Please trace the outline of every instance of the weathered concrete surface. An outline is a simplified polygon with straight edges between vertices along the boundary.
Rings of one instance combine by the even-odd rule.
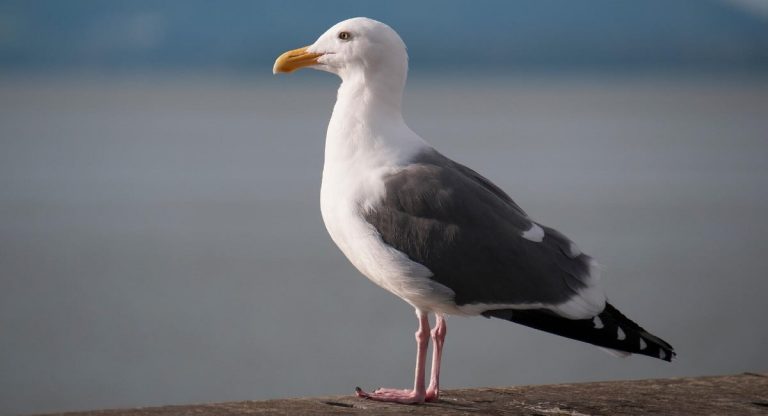
[[[390,415],[406,413],[416,415],[567,415],[575,416],[600,415],[768,415],[768,374],[746,373],[741,375],[628,381],[453,390],[446,391],[438,403],[410,406],[379,403],[346,396],[286,399],[112,410],[105,410],[71,413],[66,416],[154,416],[199,415],[226,416],[247,415]]]

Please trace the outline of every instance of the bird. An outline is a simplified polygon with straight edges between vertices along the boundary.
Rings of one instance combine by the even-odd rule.
[[[285,52],[276,59],[272,73],[289,73],[305,67],[333,73],[342,79],[326,134],[320,201],[322,217],[329,235],[344,255],[364,276],[414,307],[419,326],[415,334],[417,351],[413,389],[382,388],[372,391],[355,388],[357,397],[385,402],[412,404],[439,401],[441,357],[446,336],[446,315],[477,316],[502,319],[561,336],[593,344],[619,356],[639,354],[669,361],[676,355],[672,346],[626,317],[607,300],[596,261],[563,234],[534,220],[503,190],[477,172],[441,154],[406,125],[402,113],[402,101],[408,70],[408,55],[404,41],[389,25],[369,18],[359,17],[337,22],[310,45]],[[425,382],[427,350],[431,338],[433,347],[429,385]],[[435,327],[430,326],[429,314],[434,314]]]

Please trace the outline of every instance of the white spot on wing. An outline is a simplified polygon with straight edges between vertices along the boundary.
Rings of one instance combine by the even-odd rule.
[[[660,359],[664,360],[666,358],[666,354],[664,350],[662,349],[660,349],[659,356]]]
[[[645,341],[641,338],[640,339],[639,343],[640,347],[640,350],[645,350],[647,347],[647,345]]]
[[[594,326],[597,329],[602,329],[604,326],[602,321],[599,317],[595,316],[593,320]]]
[[[626,335],[624,331],[619,327],[617,327],[617,338],[618,340],[622,340],[626,339]]]
[[[526,231],[522,233],[522,237],[533,242],[542,242],[545,234],[543,229],[536,223],[532,223],[531,228]]]
[[[583,278],[586,285],[574,296],[566,302],[561,304],[556,305],[555,312],[562,316],[572,319],[587,319],[597,315],[604,309],[606,300],[605,293],[600,282],[600,271],[595,261],[591,260],[589,266],[589,274]]]
[[[570,257],[575,258],[582,254],[581,250],[579,248],[574,242],[570,242],[569,252]]]

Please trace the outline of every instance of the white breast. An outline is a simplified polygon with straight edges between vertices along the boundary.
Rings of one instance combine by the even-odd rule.
[[[432,272],[424,266],[411,260],[403,253],[386,244],[376,229],[363,218],[367,210],[373,210],[384,197],[385,190],[384,177],[398,171],[418,152],[423,150],[427,144],[403,125],[399,128],[390,128],[370,139],[372,131],[365,129],[330,128],[326,143],[326,154],[321,191],[321,208],[323,219],[330,236],[353,265],[364,275],[378,285],[390,291],[419,309],[447,312],[456,308],[452,301],[454,293],[450,289],[431,280]],[[360,141],[358,135],[369,136]]]
[[[366,222],[363,216],[365,210],[374,208],[376,203],[382,196],[385,187],[381,177],[393,169],[381,168],[372,170],[363,174],[359,173],[343,175],[339,172],[326,168],[323,175],[323,182],[321,190],[321,208],[323,219],[330,236],[353,265],[364,275],[378,285],[390,291],[415,307],[424,310],[451,313],[455,308],[452,299],[454,294],[450,289],[431,280],[432,272],[424,266],[411,260],[403,253],[387,245],[373,226]]]
[[[419,152],[430,146],[406,126],[400,111],[401,90],[392,100],[386,90],[372,91],[362,78],[343,81],[326,135],[325,159],[321,192],[321,207],[323,219],[330,236],[353,265],[363,274],[378,285],[392,292],[418,308],[429,311],[446,311],[456,308],[452,302],[454,292],[430,279],[431,271],[385,243],[375,228],[365,221],[364,214],[381,202],[385,192],[384,177],[401,169]]]

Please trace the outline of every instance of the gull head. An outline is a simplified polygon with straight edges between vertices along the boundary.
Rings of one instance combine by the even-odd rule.
[[[397,33],[386,24],[364,17],[358,17],[339,22],[324,33],[311,45],[285,52],[276,59],[272,73],[287,73],[306,67],[322,70],[336,74],[344,80],[356,77],[367,79],[379,77],[385,74],[389,76],[401,76],[404,81],[407,72],[408,60],[405,44]]]

